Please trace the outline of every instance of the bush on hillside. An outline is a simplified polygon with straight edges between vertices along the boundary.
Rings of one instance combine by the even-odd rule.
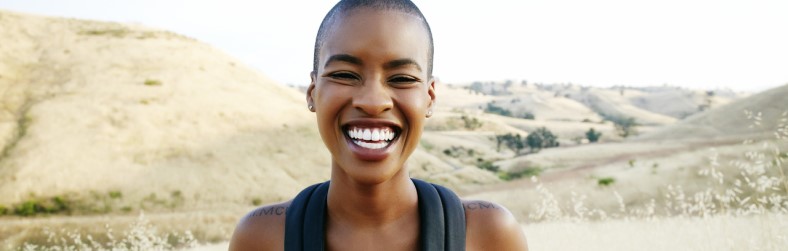
[[[598,142],[598,141],[602,134],[601,132],[597,132],[594,128],[590,128],[585,134],[587,139],[592,143]]]
[[[633,136],[638,134],[637,128],[638,124],[634,117],[622,117],[606,115],[603,114],[603,117],[607,120],[613,122],[617,133],[620,136],[626,138],[630,136]]]
[[[491,102],[492,103],[487,103],[487,105],[484,111],[488,113],[497,114],[503,116],[513,117],[512,116],[512,112],[509,110],[495,105]]]
[[[532,152],[536,152],[544,148],[557,147],[559,146],[558,138],[551,131],[545,127],[540,127],[534,131],[529,134],[526,138],[526,143],[530,148]]]
[[[508,133],[503,135],[496,135],[497,151],[501,152],[500,151],[501,144],[515,152],[516,155],[519,155],[520,151],[525,147],[522,137],[518,134],[514,134]]]
[[[464,128],[470,130],[474,130],[479,128],[483,126],[483,123],[478,120],[477,118],[469,116],[463,115],[462,114],[461,119],[463,122]]]

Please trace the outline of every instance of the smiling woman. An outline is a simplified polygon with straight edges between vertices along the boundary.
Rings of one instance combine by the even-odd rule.
[[[315,45],[314,67],[306,97],[309,109],[316,114],[318,126],[322,139],[332,156],[331,180],[305,189],[293,200],[258,208],[242,219],[235,232],[230,246],[232,250],[527,250],[524,236],[518,223],[504,207],[489,202],[460,200],[453,192],[441,186],[410,178],[405,162],[418,146],[425,120],[431,116],[436,94],[432,70],[433,43],[429,26],[418,8],[408,0],[391,0],[371,1],[349,0],[340,2],[329,11],[319,29]]]

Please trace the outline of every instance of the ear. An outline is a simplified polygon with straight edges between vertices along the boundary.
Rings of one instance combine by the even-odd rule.
[[[431,117],[433,112],[432,111],[433,108],[436,100],[435,86],[436,82],[434,77],[431,77],[429,81],[428,88],[428,90],[427,90],[430,100],[427,108],[429,112],[427,117]]]
[[[307,90],[306,91],[306,99],[308,107],[311,112],[315,112],[315,105],[313,95],[316,84],[316,73],[317,72],[313,71],[310,74],[311,82]]]

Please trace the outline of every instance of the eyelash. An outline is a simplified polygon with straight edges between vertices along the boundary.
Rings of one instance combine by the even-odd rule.
[[[400,85],[408,84],[413,83],[420,82],[420,79],[414,77],[408,76],[398,75],[389,79],[388,82],[393,83]],[[353,73],[349,72],[336,72],[334,73],[328,74],[328,77],[339,80],[360,80],[361,78],[357,75]]]
[[[413,77],[405,76],[395,76],[389,80],[389,82],[402,83],[410,83],[419,82],[419,79]]]
[[[329,77],[336,79],[347,80],[356,80],[360,79],[358,76],[352,73],[346,72],[337,72],[329,75]]]

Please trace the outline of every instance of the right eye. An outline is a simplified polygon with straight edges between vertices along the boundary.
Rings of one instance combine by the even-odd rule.
[[[331,78],[339,80],[356,80],[360,79],[358,76],[352,73],[348,72],[335,72],[337,73],[332,73],[328,75]]]

